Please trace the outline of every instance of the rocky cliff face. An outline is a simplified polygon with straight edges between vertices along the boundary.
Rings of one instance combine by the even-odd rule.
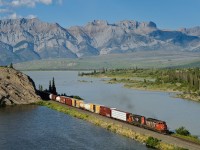
[[[80,57],[100,55],[112,53],[123,53],[144,50],[165,50],[188,51],[200,51],[200,27],[198,27],[187,29],[181,29],[176,31],[162,30],[158,28],[154,22],[141,22],[126,20],[111,24],[106,21],[100,20],[95,20],[84,26],[75,26],[68,29],[63,28],[58,23],[52,24],[43,22],[37,19],[17,19],[13,20],[9,19],[7,20],[0,20],[0,64],[5,65],[11,62],[18,62],[25,61],[48,58],[75,58]]]
[[[8,105],[19,104],[27,104],[39,101],[40,99],[40,98],[36,93],[34,82],[27,76],[24,74],[11,68],[1,67],[0,68],[0,106],[4,104]]]

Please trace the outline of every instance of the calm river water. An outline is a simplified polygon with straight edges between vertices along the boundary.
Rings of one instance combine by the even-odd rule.
[[[30,71],[28,72],[24,72],[32,78],[35,81],[37,88],[40,83],[44,88],[48,88],[49,84],[49,80],[55,77],[56,86],[59,93],[65,93],[71,95],[78,95],[86,100],[85,101],[106,105],[111,107],[115,107],[122,110],[146,116],[155,118],[166,121],[168,125],[170,130],[174,130],[181,126],[185,126],[191,133],[200,137],[200,129],[199,131],[200,123],[199,115],[200,113],[200,103],[195,102],[172,97],[171,93],[143,91],[135,90],[124,88],[122,84],[107,84],[98,78],[83,77],[79,77],[77,71]],[[88,82],[82,82],[83,80]]]
[[[17,106],[15,107],[8,107],[0,110],[0,150],[9,150],[18,149],[23,150],[31,149],[29,150],[42,149],[81,149],[81,150],[85,149],[89,150],[98,149],[147,149],[145,146],[132,140],[126,138],[112,133],[104,129],[95,126],[87,122],[80,120],[41,106]],[[54,76],[58,93],[65,93],[69,95],[78,95],[85,99],[85,101],[106,105],[111,107],[115,107],[122,110],[159,119],[166,121],[170,129],[173,130],[181,126],[184,126],[191,131],[192,134],[200,136],[200,121],[199,117],[200,111],[200,103],[185,100],[176,98],[172,98],[170,93],[142,91],[124,88],[122,84],[106,84],[102,79],[85,77],[78,77],[78,71],[30,71],[24,72],[35,81],[37,88],[40,83],[44,88],[48,88],[50,79],[51,80]]]
[[[127,138],[117,135],[106,130],[89,123],[82,120],[77,119],[62,113],[52,110],[46,107],[36,106],[30,106],[21,106],[9,107],[0,109],[0,150],[141,150],[146,150],[147,148],[143,145],[137,142]]]

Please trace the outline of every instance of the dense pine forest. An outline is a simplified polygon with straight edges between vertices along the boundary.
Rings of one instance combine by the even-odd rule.
[[[200,91],[200,69],[198,68],[191,68],[189,69],[171,69],[163,70],[159,71],[159,72],[156,79],[157,83],[163,83],[161,82],[168,83],[178,83],[182,84],[179,86],[187,87],[188,89],[188,91]]]

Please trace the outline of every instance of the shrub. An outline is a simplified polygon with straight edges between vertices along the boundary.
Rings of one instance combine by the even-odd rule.
[[[69,96],[76,99],[83,100],[81,97],[75,95],[73,96]]]
[[[175,130],[177,134],[187,136],[191,135],[190,134],[190,133],[186,128],[185,130],[185,126],[184,128],[183,126]]]
[[[117,79],[116,78],[112,78],[111,81],[117,81]]]
[[[156,138],[154,138],[150,136],[150,138],[149,136],[147,140],[146,141],[146,146],[152,148],[157,148],[160,143],[161,140],[159,140]]]
[[[111,129],[111,125],[108,125],[107,128],[107,130],[110,130]]]

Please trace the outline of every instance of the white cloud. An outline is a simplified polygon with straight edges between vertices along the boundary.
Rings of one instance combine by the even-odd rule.
[[[37,16],[35,15],[31,15],[33,14],[29,15],[25,18],[30,19],[37,18]]]
[[[37,3],[39,3],[47,5],[53,4],[51,3],[54,1],[50,0],[12,0],[12,2],[10,4],[13,6],[17,6],[18,7],[22,6],[35,7]]]
[[[4,8],[0,8],[0,13],[10,13],[11,11],[11,10]]]
[[[26,6],[31,7],[35,7],[35,3],[37,3],[33,0],[13,0],[10,4],[11,6],[16,7]]]
[[[38,3],[42,3],[47,5],[52,4],[52,0],[37,0]]]
[[[62,4],[63,2],[63,0],[0,0],[0,14],[3,14],[0,17],[4,18],[5,19],[13,19],[22,18],[22,16],[21,16],[16,13],[15,12],[18,7],[31,7],[33,8],[37,6],[37,4],[39,4],[50,5],[54,3],[55,4]],[[31,18],[36,18],[36,16],[34,15],[29,15],[26,17],[25,18],[33,19]]]
[[[30,19],[37,18],[37,16],[33,15],[32,14],[25,17],[17,14],[18,13],[13,13],[7,16],[3,17],[3,19],[14,19],[25,18]]]
[[[8,19],[15,19],[22,18],[22,16],[18,15],[15,13],[14,13],[10,15],[4,18]]]
[[[0,6],[4,6],[19,7],[23,6],[30,7],[35,7],[37,3],[38,5],[39,3],[42,4],[49,5],[53,3],[53,1],[60,3],[62,3],[62,0],[0,0]]]

